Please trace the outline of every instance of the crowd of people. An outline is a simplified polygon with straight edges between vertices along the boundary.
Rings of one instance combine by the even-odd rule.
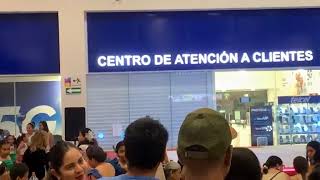
[[[81,130],[78,138],[79,142],[77,146],[69,142],[61,141],[54,144],[53,137],[48,128],[46,122],[41,122],[37,131],[34,124],[30,122],[27,126],[27,133],[16,138],[10,134],[0,141],[0,180],[40,180],[44,179],[51,180],[164,180],[320,180],[320,143],[316,141],[308,142],[306,149],[306,158],[301,156],[294,158],[293,163],[297,175],[289,177],[283,170],[284,165],[280,157],[270,156],[262,167],[254,152],[247,148],[233,148],[231,144],[234,134],[225,118],[215,111],[208,108],[202,108],[189,113],[186,117],[179,130],[177,149],[178,162],[169,160],[166,154],[166,147],[169,135],[165,127],[159,122],[148,116],[138,119],[130,124],[125,131],[124,140],[117,143],[114,148],[117,158],[109,159],[104,151],[99,145],[95,138],[92,130],[88,128]]]

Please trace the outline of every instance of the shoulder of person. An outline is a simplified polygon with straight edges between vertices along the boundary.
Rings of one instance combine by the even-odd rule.
[[[291,177],[287,174],[288,173],[282,172],[278,174],[282,177]]]
[[[298,175],[290,176],[290,180],[299,180],[299,175],[297,174]]]
[[[113,165],[107,162],[106,162],[101,165],[96,167],[96,169],[101,170],[99,169],[103,170],[107,170],[105,169],[112,170],[115,168],[112,166]]]
[[[31,153],[31,151],[30,147],[28,147],[25,152],[26,153]]]
[[[103,177],[96,179],[99,180],[120,180],[124,179],[119,176],[114,176],[116,177]]]
[[[114,169],[113,165],[109,162],[105,162],[106,167],[108,167]]]

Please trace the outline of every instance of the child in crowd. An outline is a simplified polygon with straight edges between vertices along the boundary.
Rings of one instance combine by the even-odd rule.
[[[164,166],[164,171],[166,179],[167,180],[180,180],[181,178],[181,168],[180,164],[173,161],[171,161]]]
[[[16,163],[21,163],[23,159],[23,156],[25,152],[28,148],[28,137],[27,139],[26,134],[23,134],[19,136],[17,140],[18,147],[17,150],[17,156]]]
[[[92,169],[90,170],[89,175],[97,179],[103,177],[110,177],[115,176],[115,170],[113,166],[109,163],[106,162],[106,154],[101,147],[93,145],[91,145],[87,148],[86,152],[88,159],[88,163]]]
[[[16,160],[16,151],[17,145],[16,138],[12,135],[8,135],[6,138],[7,143],[11,144],[10,145],[10,156],[14,163]]]
[[[29,170],[26,164],[21,163],[19,164],[15,164],[15,166],[11,169],[10,174],[11,180],[28,180],[28,172]]]
[[[14,160],[13,162],[10,156],[10,144],[5,140],[1,140],[0,143],[0,162],[4,163],[4,164],[8,170],[11,170],[14,164]]]
[[[8,142],[10,145],[10,154],[14,154],[16,150],[16,138],[12,135],[10,135],[6,137],[7,144]]]
[[[115,169],[115,175],[118,176],[126,173],[127,171],[127,163],[125,157],[125,148],[124,143],[125,142],[121,141],[117,143],[116,147],[114,147],[114,150],[117,155],[118,156],[109,162],[113,165],[113,166]]]

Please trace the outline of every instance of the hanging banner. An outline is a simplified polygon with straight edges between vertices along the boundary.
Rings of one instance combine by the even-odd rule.
[[[252,146],[262,146],[273,145],[273,128],[272,123],[273,119],[272,112],[272,106],[255,106],[257,107],[252,107],[250,108],[251,128],[251,142]]]

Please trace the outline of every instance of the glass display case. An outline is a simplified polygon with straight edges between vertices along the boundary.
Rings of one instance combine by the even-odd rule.
[[[278,97],[277,120],[278,136],[279,144],[304,144],[310,141],[315,140],[320,141],[320,96],[284,96],[282,97]]]

